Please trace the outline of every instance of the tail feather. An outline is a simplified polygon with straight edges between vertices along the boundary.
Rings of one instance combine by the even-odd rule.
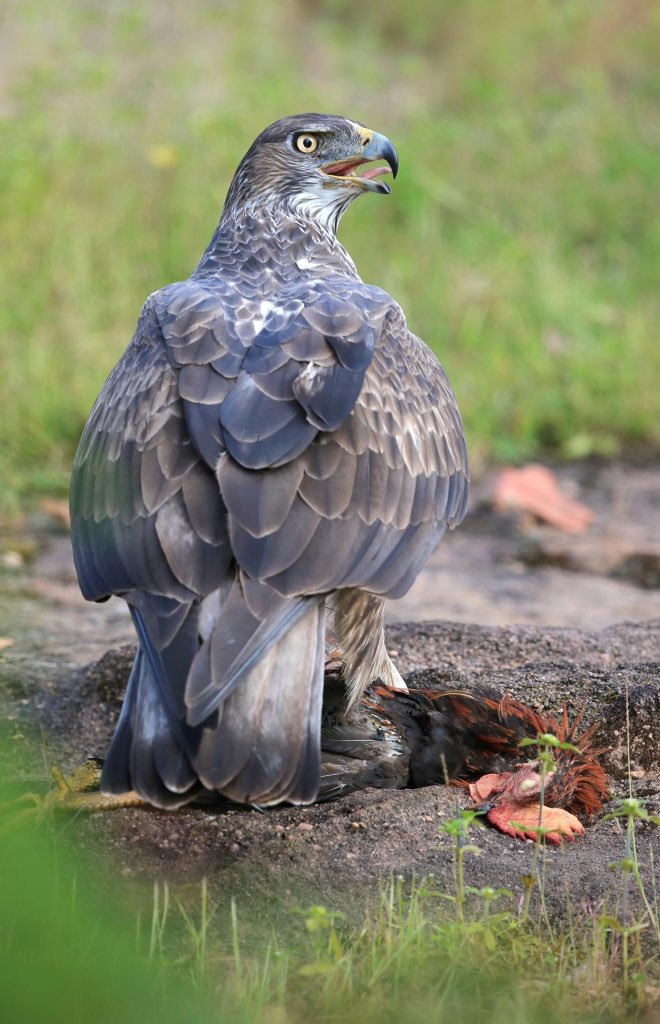
[[[133,788],[129,766],[133,732],[133,717],[137,694],[139,676],[143,660],[142,649],[138,646],[136,656],[131,670],[121,711],[110,748],[104,760],[101,781],[101,788],[104,793],[117,794],[128,792]]]
[[[181,747],[173,735],[157,690],[153,683],[147,661],[141,674],[135,708],[133,738],[130,754],[130,769],[133,789],[156,806],[175,807],[190,800],[196,789],[197,777]]]
[[[254,669],[261,671],[263,659],[270,648],[306,614],[311,606],[317,606],[323,598],[284,598],[265,584],[252,583],[252,588],[262,591],[268,603],[266,612],[260,615],[246,599],[247,589],[242,580],[237,579],[218,609],[217,619],[208,637],[197,653],[187,680],[185,695],[188,722],[192,725],[199,725],[222,704],[240,682]]]
[[[149,661],[139,646],[129,681],[122,711],[110,749],[104,763],[100,787],[104,793],[119,794],[134,790],[155,806],[173,808],[189,802],[199,787],[197,777],[184,751],[171,730],[158,691]]]
[[[259,671],[251,672],[228,698],[218,707],[213,725],[201,729],[202,736],[196,758],[196,765],[207,788],[222,790],[244,767],[256,743],[261,706],[266,697],[266,691],[270,680],[276,649],[271,649],[260,662]]]
[[[240,802],[268,805],[286,800],[293,803],[311,802],[315,798],[319,784],[320,728],[324,656],[324,608],[315,601],[309,602],[305,615],[278,640],[224,701],[214,728],[203,730],[203,737],[194,764],[204,785]]]
[[[157,807],[172,808],[191,801],[203,785],[239,802],[271,804],[286,800],[296,803],[312,802],[318,792],[321,706],[323,687],[325,606],[322,598],[287,600],[276,594],[249,593],[250,604],[238,582],[206,609],[197,602],[182,604],[145,594],[137,595],[131,609],[140,643],[117,728],[102,774],[102,790],[111,794],[133,790]]]
[[[287,732],[298,738],[295,751],[288,752],[288,763],[294,766],[293,776],[278,782],[258,800],[265,805],[279,802],[282,798],[280,794],[286,789],[288,802],[298,804],[312,803],[315,799],[320,785],[320,744],[325,644],[325,608],[316,606],[316,629],[312,620],[309,624],[308,634],[293,639],[295,646],[294,655],[297,659],[294,664],[308,667],[297,682],[292,679],[286,680],[292,696],[286,702]],[[261,779],[255,779],[254,771],[250,777],[250,786],[259,781],[260,786],[269,781],[261,764]],[[276,702],[272,702],[271,709],[277,714]]]

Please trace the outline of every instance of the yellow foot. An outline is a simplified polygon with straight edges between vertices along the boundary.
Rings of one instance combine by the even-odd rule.
[[[89,759],[86,763],[75,769],[68,777],[57,767],[53,767],[51,771],[57,787],[46,794],[25,793],[10,803],[0,806],[0,815],[6,816],[6,824],[15,824],[26,817],[48,813],[54,810],[93,812],[113,809],[150,806],[134,792],[117,795],[105,795],[100,792],[101,763],[95,759]]]
[[[89,759],[85,764],[78,767],[67,778],[58,767],[52,767],[51,772],[58,788],[48,794],[45,799],[51,799],[54,807],[69,810],[82,810],[90,812],[112,809],[142,806],[150,806],[133,791],[119,795],[108,795],[100,793],[101,763],[95,759]]]

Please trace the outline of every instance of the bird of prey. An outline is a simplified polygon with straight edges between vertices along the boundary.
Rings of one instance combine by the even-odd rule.
[[[346,118],[312,113],[284,118],[261,132],[236,170],[216,233],[190,278],[152,293],[143,307],[133,338],[92,408],[76,455],[71,485],[72,539],[75,563],[83,596],[98,602],[119,594],[130,608],[139,644],[122,711],[103,771],[102,790],[113,795],[133,790],[159,808],[185,804],[206,788],[247,804],[311,803],[318,792],[326,608],[331,608],[351,707],[376,677],[392,687],[406,687],[386,651],[383,632],[383,601],[406,593],[446,529],[460,522],[467,506],[468,472],[463,426],[447,377],[431,350],[409,331],[402,309],[383,289],[363,283],[336,234],[340,216],[363,193],[390,193],[382,174],[397,174],[397,153],[388,138]]]

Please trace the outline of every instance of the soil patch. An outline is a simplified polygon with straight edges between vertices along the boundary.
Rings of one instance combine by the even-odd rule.
[[[438,827],[466,804],[464,793],[451,787],[437,786],[418,790],[388,791],[368,790],[331,803],[305,808],[281,807],[262,812],[228,804],[191,807],[171,813],[131,809],[77,816],[62,827],[68,841],[100,858],[112,875],[142,882],[158,877],[188,886],[207,876],[215,902],[223,906],[235,895],[256,929],[261,914],[285,926],[294,908],[318,902],[353,916],[375,897],[380,883],[394,872],[407,878],[433,875],[441,888],[452,890],[450,837],[438,833]],[[602,722],[602,739],[612,747],[605,759],[615,796],[627,794],[626,693],[630,726],[633,794],[645,798],[649,810],[660,814],[660,759],[657,733],[660,708],[660,620],[644,624],[626,624],[599,632],[526,627],[492,628],[450,623],[391,626],[388,638],[411,685],[471,687],[486,682],[545,710],[584,708],[586,720]],[[35,713],[48,738],[50,756],[67,768],[105,752],[120,706],[133,652],[130,645],[110,652],[95,665],[58,679],[38,712],[24,706],[19,718],[27,728]],[[608,865],[624,856],[624,832],[618,820],[592,822],[583,839],[547,853],[547,902],[554,915],[564,914],[569,901],[573,911],[597,905],[615,891],[616,881]],[[473,835],[481,855],[467,858],[467,884],[522,891],[522,878],[530,868],[531,846],[484,828]],[[660,830],[641,824],[638,835],[640,860],[646,865],[660,862]]]
[[[389,645],[410,685],[469,687],[486,683],[544,710],[559,712],[566,702],[573,714],[583,708],[588,721],[602,722],[602,741],[612,748],[604,760],[616,795],[627,793],[626,698],[628,694],[633,794],[660,813],[660,597],[656,559],[660,544],[660,465],[583,464],[559,470],[561,486],[596,510],[596,522],[585,537],[571,538],[514,515],[495,515],[488,505],[489,480],[475,485],[471,512],[462,528],[445,539],[409,596],[390,607]],[[334,803],[305,808],[282,807],[263,813],[226,804],[167,813],[136,809],[64,819],[56,826],[70,845],[93,852],[86,865],[142,893],[142,881],[158,877],[194,886],[207,875],[215,901],[224,907],[233,895],[255,918],[290,920],[290,909],[315,903],[357,914],[392,872],[408,877],[433,873],[443,888],[451,887],[451,841],[437,827],[466,803],[461,790],[433,787],[415,791],[364,791]],[[89,606],[79,595],[66,534],[47,515],[33,520],[19,540],[7,534],[0,547],[0,635],[14,640],[0,655],[0,700],[8,731],[4,768],[25,786],[44,790],[50,783],[41,750],[67,770],[105,753],[119,710],[133,650],[132,625],[122,601]],[[608,865],[624,856],[624,833],[619,821],[593,822],[582,841],[547,853],[547,895],[554,913],[562,913],[570,891],[573,910],[602,901],[617,883]],[[482,854],[467,858],[468,884],[506,886],[518,895],[531,860],[531,846],[481,829],[473,837]],[[660,864],[660,830],[641,824],[638,849],[648,877],[651,849]],[[394,621],[397,617],[415,619],[417,624]],[[457,620],[420,622],[423,618]]]

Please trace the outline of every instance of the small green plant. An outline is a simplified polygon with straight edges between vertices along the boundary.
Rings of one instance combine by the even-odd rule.
[[[148,956],[150,960],[157,959],[162,960],[164,956],[164,940],[170,908],[170,890],[167,882],[161,883],[156,880],[153,887],[153,901]]]
[[[519,742],[519,748],[528,748],[534,746],[538,748],[537,761],[539,769],[540,782],[539,803],[539,831],[542,830],[545,801],[546,784],[550,773],[554,771],[556,766],[554,758],[551,752],[553,750],[580,753],[579,748],[569,742],[561,741],[552,733],[539,733],[535,739],[525,738]]]
[[[450,836],[453,840],[452,849],[452,865],[455,893],[453,898],[455,902],[458,920],[462,923],[465,919],[465,903],[466,893],[464,867],[465,855],[470,854],[477,856],[481,853],[480,849],[469,841],[469,829],[476,824],[484,813],[479,810],[463,809],[456,817],[445,822],[440,826],[439,831]]]
[[[625,845],[623,859],[610,863],[610,869],[621,874],[621,885],[614,917],[606,914],[601,916],[601,924],[606,930],[610,930],[620,937],[624,989],[631,990],[631,967],[642,959],[639,939],[641,932],[650,925],[660,940],[660,925],[658,915],[657,900],[652,904],[648,897],[641,873],[636,841],[636,827],[639,822],[660,826],[660,817],[649,813],[641,800],[630,797],[616,801],[613,811],[604,816],[604,820],[625,820]],[[635,920],[631,915],[629,904],[629,892],[631,878],[640,894],[648,920]]]
[[[184,921],[189,940],[192,948],[192,977],[195,984],[199,986],[203,983],[206,969],[209,927],[213,916],[213,911],[209,909],[208,888],[207,879],[203,877],[200,888],[200,899],[199,916],[197,921],[193,914],[188,912],[180,900],[177,900],[178,909]],[[235,942],[234,955],[236,971],[240,974],[240,949]],[[236,917],[235,901],[233,899],[231,904],[232,918],[232,932],[233,934]]]
[[[537,747],[537,761],[540,779],[539,798],[539,812],[538,825],[533,828],[522,825],[518,826],[524,831],[534,832],[537,840],[534,844],[530,872],[523,876],[524,895],[521,916],[523,923],[528,921],[533,888],[538,885],[542,912],[547,928],[551,929],[545,898],[546,837],[553,831],[543,826],[543,820],[547,782],[550,774],[555,770],[556,764],[551,751],[556,750],[580,753],[579,749],[568,741],[560,741],[553,733],[539,733],[536,738],[526,738],[520,741],[519,748]],[[539,859],[541,863],[541,872],[539,872]],[[514,828],[517,822],[513,822]]]
[[[344,952],[338,929],[338,924],[344,917],[343,913],[330,911],[320,905],[314,905],[309,908],[298,912],[304,919],[306,929],[312,938],[313,943],[314,957],[313,962],[305,964],[299,968],[299,974],[303,976],[311,976],[330,973],[342,959]]]
[[[650,925],[657,940],[660,940],[660,915],[657,896],[652,848],[649,849],[652,902],[648,896],[640,868],[636,837],[637,826],[642,823],[656,826],[660,825],[660,816],[649,813],[643,801],[633,797],[632,774],[629,688],[626,682],[625,693],[625,712],[628,796],[615,801],[613,808],[602,820],[625,821],[624,855],[621,859],[610,864],[610,868],[621,875],[621,882],[613,915],[602,913],[600,923],[605,937],[612,934],[621,941],[621,958],[624,990],[628,993],[636,993],[641,983],[641,974],[631,975],[631,967],[642,962],[640,940],[641,932]],[[630,909],[630,888],[631,878],[639,894],[646,912],[647,920],[633,918]]]

